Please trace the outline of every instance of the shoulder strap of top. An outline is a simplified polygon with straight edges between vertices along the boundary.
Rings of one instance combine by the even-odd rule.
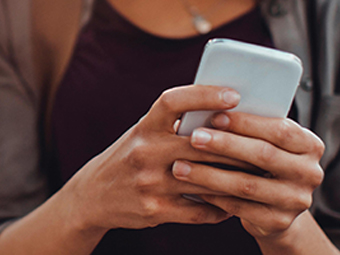
[[[37,77],[39,77],[39,83],[45,86],[58,83],[61,74],[67,63],[73,48],[79,28],[82,3],[82,0],[60,0],[56,1],[52,0],[32,0],[32,30],[34,50],[34,59],[37,69]]]
[[[88,19],[90,15],[92,0],[39,0],[32,0],[32,26],[34,59],[38,81],[42,89],[44,101],[42,102],[43,106],[46,126],[47,139],[49,139],[50,116],[53,104],[54,95],[61,80],[72,54],[80,28]]]

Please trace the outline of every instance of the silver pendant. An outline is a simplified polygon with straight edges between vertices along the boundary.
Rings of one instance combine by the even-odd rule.
[[[212,30],[212,26],[210,22],[205,19],[205,18],[200,15],[195,15],[193,18],[193,23],[195,30],[201,34],[205,34],[210,32]]]

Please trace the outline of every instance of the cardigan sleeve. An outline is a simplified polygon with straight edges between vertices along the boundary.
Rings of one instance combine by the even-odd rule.
[[[314,198],[314,203],[312,209],[315,218],[324,231],[336,246],[340,249],[340,189],[340,159],[337,159],[335,163],[331,169],[327,169],[328,173],[326,173],[324,181],[322,185],[315,191]]]
[[[328,236],[340,250],[340,95],[336,93],[335,94],[322,97],[319,109],[319,114],[320,118],[318,130],[326,144],[326,149],[325,154],[321,162],[325,172],[325,176],[322,184],[314,191],[314,202],[312,208],[312,212],[315,218]],[[338,88],[340,85],[340,81],[338,81]]]
[[[24,80],[21,78],[20,73],[7,53],[5,49],[11,49],[3,43],[6,42],[6,35],[3,29],[0,35],[0,231],[4,229],[11,221],[28,213],[46,200],[48,193],[48,187],[47,179],[40,167],[40,155],[38,131],[38,110],[37,103],[24,85]],[[6,21],[2,11],[2,7],[0,4],[0,19],[1,27],[3,27]]]

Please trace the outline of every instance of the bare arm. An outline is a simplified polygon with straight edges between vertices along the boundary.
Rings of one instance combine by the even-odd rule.
[[[15,222],[4,230],[0,236],[0,253],[3,254],[65,254],[89,254],[100,240],[105,233],[105,229],[96,228],[88,229],[81,225],[80,216],[74,215],[69,211],[71,201],[65,192],[58,192],[41,206],[23,218]]]

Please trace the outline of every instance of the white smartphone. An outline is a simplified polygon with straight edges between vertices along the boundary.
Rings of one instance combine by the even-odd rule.
[[[227,39],[212,39],[206,44],[195,79],[194,84],[207,85],[217,85],[232,88],[239,92],[241,96],[241,100],[238,106],[230,111],[238,111],[268,117],[286,117],[288,113],[301,78],[303,70],[301,60],[296,56],[290,53],[255,45]],[[191,135],[192,131],[199,127],[211,127],[210,120],[214,113],[213,111],[196,111],[185,113],[182,118],[180,126],[178,130],[178,134],[187,136]]]

